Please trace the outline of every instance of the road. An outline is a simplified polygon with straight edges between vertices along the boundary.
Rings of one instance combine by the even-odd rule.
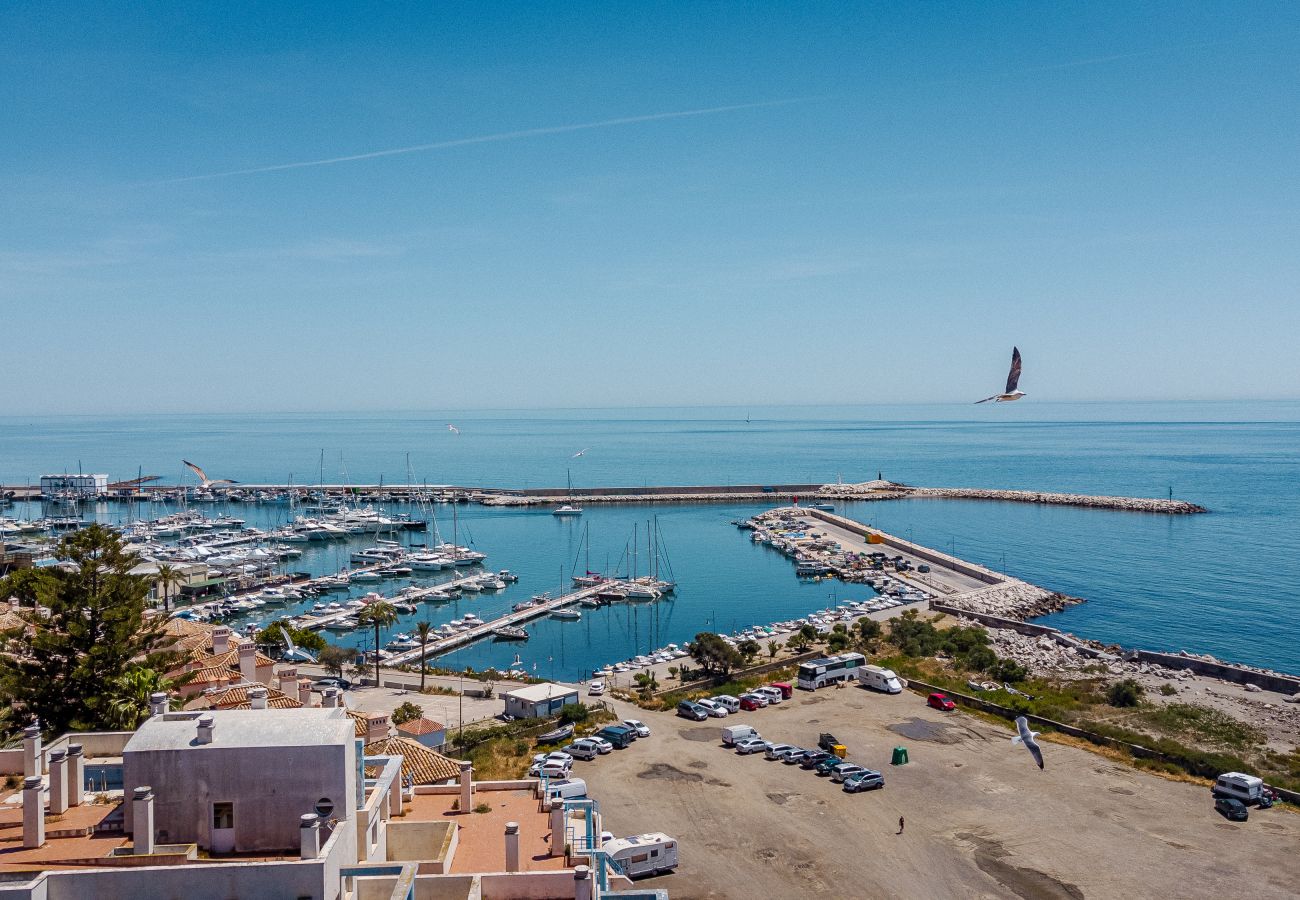
[[[603,810],[605,827],[619,835],[661,830],[680,839],[681,864],[676,873],[649,881],[675,898],[915,897],[1129,898],[1138,897],[1294,897],[1300,870],[1294,853],[1300,836],[1300,816],[1281,809],[1253,811],[1248,823],[1229,823],[1214,812],[1207,788],[1150,776],[1082,749],[1044,741],[1045,770],[1039,771],[1026,751],[1010,743],[1010,732],[963,713],[933,711],[912,691],[889,697],[853,687],[797,694],[779,706],[701,724],[616,703],[623,714],[644,720],[655,733],[624,750],[574,766]],[[756,726],[767,739],[809,746],[821,731],[831,731],[849,747],[849,758],[885,772],[885,789],[853,796],[813,773],[756,756],[740,757],[720,746],[719,725],[742,723]],[[890,767],[890,750],[905,745],[912,761],[906,766]],[[906,817],[905,833],[897,835],[900,815]]]

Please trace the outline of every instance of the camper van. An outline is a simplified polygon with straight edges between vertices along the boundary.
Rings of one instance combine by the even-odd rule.
[[[1264,788],[1263,782],[1260,778],[1237,772],[1222,773],[1217,779],[1211,791],[1216,798],[1221,797],[1234,798],[1248,805],[1259,802]]]
[[[755,738],[759,737],[759,733],[751,726],[747,725],[735,725],[721,728],[721,735],[722,743],[726,746],[734,746],[737,741],[748,738]]]
[[[584,779],[579,778],[551,779],[547,784],[546,791],[549,798],[553,799],[557,798],[565,800],[585,799],[587,795],[587,787]]]
[[[619,838],[603,843],[603,849],[623,873],[632,878],[664,872],[674,869],[678,864],[678,850],[676,840],[662,833],[650,833],[626,838]]]
[[[901,682],[896,673],[889,669],[869,665],[860,669],[858,673],[858,680],[861,685],[876,690],[892,694],[901,693],[903,688]]]

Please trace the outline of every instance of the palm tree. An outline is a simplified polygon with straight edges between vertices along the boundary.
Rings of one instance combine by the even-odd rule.
[[[157,573],[155,579],[155,583],[161,585],[163,592],[164,613],[169,613],[169,600],[171,584],[179,573],[177,568],[167,563],[161,563],[157,565]]]
[[[392,625],[397,621],[398,615],[394,606],[389,601],[377,601],[366,606],[359,611],[357,615],[358,623],[363,626],[373,626],[375,635],[375,683],[378,687],[380,683],[380,665],[379,654],[381,629]]]
[[[425,688],[425,681],[427,668],[425,656],[427,645],[432,629],[430,622],[424,621],[418,623],[416,627],[417,634],[420,644],[421,651],[420,658],[420,691],[423,692]]]
[[[134,730],[149,716],[151,695],[158,692],[166,693],[173,686],[172,682],[156,670],[137,666],[129,669],[111,683],[108,695],[108,704],[105,717],[112,727],[124,730]]]

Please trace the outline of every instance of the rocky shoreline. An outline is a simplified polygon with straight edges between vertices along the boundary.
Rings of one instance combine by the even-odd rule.
[[[1004,501],[1180,515],[1207,513],[1207,508],[1183,500],[998,489],[913,487],[884,481],[873,481],[855,485],[827,484],[819,490],[817,496],[824,499],[862,500],[889,500],[913,497],[928,497],[944,499],[970,499]]]

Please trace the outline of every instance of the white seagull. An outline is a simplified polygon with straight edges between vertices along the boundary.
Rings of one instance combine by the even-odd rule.
[[[447,424],[447,429],[451,432],[458,435],[460,434],[460,429],[455,426],[451,424]]]
[[[572,458],[578,458],[584,456],[585,454],[591,448],[585,448],[572,455],[571,459]]]
[[[1018,390],[1018,382],[1020,377],[1022,363],[1018,348],[1013,347],[1011,364],[1004,393],[996,394],[976,402],[976,404],[992,401],[1001,402],[1008,402],[1017,400],[1026,395],[1023,391]]]
[[[201,481],[200,488],[205,489],[215,485],[228,484],[234,484],[238,483],[229,479],[209,479],[203,469],[189,461],[182,459],[183,464],[195,472]]]
[[[1030,752],[1034,758],[1040,770],[1044,768],[1044,764],[1041,750],[1035,739],[1040,733],[1031,731],[1025,716],[1019,716],[1015,721],[1019,734],[1011,739],[1013,744],[1022,743]]]

